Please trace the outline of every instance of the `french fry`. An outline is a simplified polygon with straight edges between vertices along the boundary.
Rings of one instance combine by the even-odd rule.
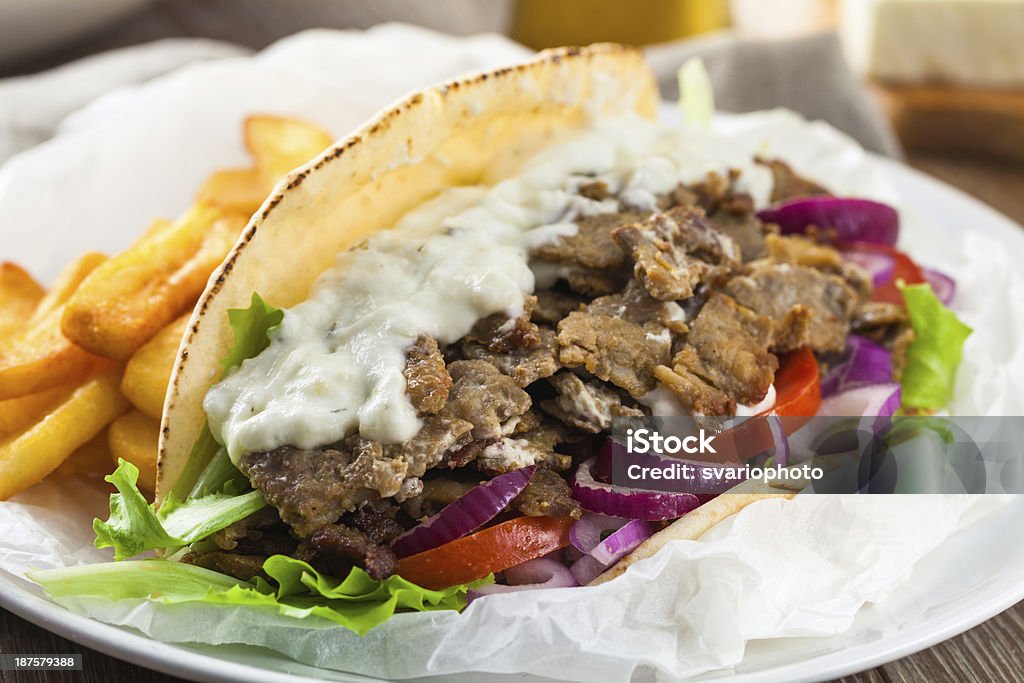
[[[112,359],[125,360],[165,326],[192,306],[204,288],[211,273],[227,254],[246,223],[246,217],[242,214],[198,203],[167,229],[160,231],[98,267],[68,301],[62,322],[63,334],[88,351]]]
[[[149,492],[155,491],[158,445],[160,423],[135,409],[119,417],[110,425],[108,433],[110,451],[115,459],[122,458],[136,466],[139,470],[138,485]]]
[[[167,326],[143,346],[139,348],[127,363],[121,387],[122,391],[137,409],[154,420],[161,420],[163,405],[172,370],[176,359],[180,341],[184,334],[190,315],[186,314]]]
[[[4,262],[0,264],[0,340],[8,337],[30,318],[45,294],[43,287],[26,271],[14,263]]]
[[[255,161],[256,166],[265,181],[271,186],[287,173],[295,168],[304,164],[326,149],[334,140],[330,134],[314,124],[298,119],[266,115],[248,116],[244,124],[244,137],[245,145]]]
[[[99,481],[106,475],[113,471],[116,465],[116,461],[111,454],[108,438],[108,429],[103,429],[94,437],[74,451],[50,476]]]
[[[128,409],[129,404],[119,391],[120,369],[107,366],[78,387],[71,389],[43,419],[16,433],[0,439],[0,500],[5,500],[40,481],[59,466],[67,457],[97,434],[115,418]]]
[[[88,275],[107,259],[105,255],[93,252],[89,252],[80,257],[64,269],[50,290],[39,303],[30,319],[29,324],[39,323],[55,310],[63,306],[79,287]]]
[[[258,169],[248,168],[244,169],[228,169],[217,171],[208,177],[198,192],[197,201],[250,215],[256,212],[272,188],[272,183],[266,182]]]
[[[170,220],[163,218],[157,218],[152,221],[148,227],[144,230],[142,234],[137,237],[133,245],[137,245],[155,237],[162,232],[170,228],[174,224]]]
[[[58,386],[83,375],[91,368],[96,358],[65,338],[61,331],[61,320],[65,307],[61,305],[41,319],[30,324],[0,343],[0,401],[25,396]]]
[[[0,401],[0,439],[22,430],[31,424],[38,421],[62,399],[70,390],[69,386],[59,386],[44,391]]]

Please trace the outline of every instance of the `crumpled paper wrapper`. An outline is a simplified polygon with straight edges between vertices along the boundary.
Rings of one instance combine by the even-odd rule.
[[[881,602],[905,585],[914,568],[956,533],[1005,515],[1022,498],[991,496],[802,496],[790,501],[762,500],[715,527],[699,541],[676,542],[615,581],[598,587],[497,595],[476,602],[463,613],[400,614],[362,638],[326,622],[295,621],[262,610],[75,598],[62,603],[104,622],[125,625],[166,642],[242,643],[267,647],[307,664],[393,679],[477,671],[532,674],[592,682],[625,681],[641,672],[668,681],[738,665],[751,640],[842,634],[866,604]],[[233,59],[191,67],[138,89],[107,96],[66,122],[65,134],[12,160],[0,170],[0,213],[5,258],[23,262],[42,278],[51,279],[62,265],[86,249],[116,250],[125,247],[154,216],[180,213],[205,175],[217,168],[245,163],[239,124],[248,112],[272,112],[306,116],[341,134],[408,89],[471,69],[515,61],[522,49],[496,37],[453,39],[404,27],[390,26],[365,33],[312,32],[288,39],[253,59]],[[926,264],[955,273],[962,289],[956,307],[976,332],[968,341],[953,412],[964,414],[1024,414],[1024,399],[1011,378],[1024,376],[1024,318],[1012,303],[1024,299],[1024,283],[1010,266],[1011,250],[994,249],[983,234],[937,240],[933,228],[904,210],[904,245]],[[104,515],[107,490],[56,477],[0,506],[0,569],[21,578],[29,569],[67,566],[110,559],[92,546],[91,517]],[[901,206],[879,165],[843,134],[784,111],[718,119],[716,126],[755,151],[788,159],[802,172],[843,193],[879,197]]]

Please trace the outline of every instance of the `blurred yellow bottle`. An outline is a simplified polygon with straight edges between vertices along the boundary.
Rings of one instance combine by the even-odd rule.
[[[584,45],[595,42],[608,41],[637,45],[665,42],[727,26],[730,18],[728,0],[517,0],[514,14],[512,33],[514,39],[536,49],[567,45]]]

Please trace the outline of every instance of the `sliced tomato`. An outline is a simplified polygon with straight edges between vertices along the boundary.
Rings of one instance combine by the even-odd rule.
[[[523,563],[569,545],[569,530],[576,521],[570,518],[519,517],[400,560],[397,574],[425,588],[436,590],[469,582]]]
[[[788,434],[803,426],[810,418],[816,414],[821,404],[820,381],[820,370],[813,352],[805,347],[780,357],[780,366],[775,377],[776,401],[775,406],[761,415],[776,415],[782,417],[785,430]],[[791,429],[789,424],[796,425]]]
[[[892,257],[894,266],[892,280],[874,289],[871,300],[875,302],[886,302],[904,306],[904,300],[897,283],[901,281],[906,284],[918,284],[926,281],[921,269],[909,256],[889,245],[876,244],[863,242],[849,242],[838,245],[843,252],[854,251],[869,253],[882,253]]]

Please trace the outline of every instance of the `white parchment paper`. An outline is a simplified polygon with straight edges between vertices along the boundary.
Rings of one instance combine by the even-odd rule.
[[[103,621],[128,626],[166,642],[241,643],[265,646],[308,664],[391,678],[472,671],[519,672],[597,682],[628,680],[639,668],[654,668],[665,681],[737,665],[751,640],[838,634],[847,629],[865,604],[882,603],[948,538],[1020,502],[1009,497],[929,496],[900,497],[806,496],[790,501],[761,501],[719,525],[699,541],[675,543],[601,587],[500,595],[476,602],[463,613],[400,614],[362,639],[329,623],[296,622],[261,610],[72,599],[63,604]],[[144,87],[107,96],[66,122],[63,135],[12,160],[0,170],[0,257],[25,263],[36,275],[49,281],[64,264],[86,249],[115,250],[125,247],[154,216],[176,216],[189,202],[201,179],[215,168],[245,163],[239,124],[248,112],[273,112],[305,116],[341,135],[406,90],[465,71],[515,61],[523,50],[498,37],[452,39],[405,27],[390,26],[364,33],[313,32],[288,39],[256,57],[193,66]],[[955,274],[961,287],[955,308],[976,331],[967,344],[953,409],[958,414],[1024,414],[1024,394],[1013,382],[1024,375],[1024,319],[1015,303],[1024,300],[1024,281],[1011,263],[1022,247],[997,249],[983,234],[942,232],[916,217],[914,207],[895,193],[880,165],[842,134],[784,111],[718,119],[716,125],[756,151],[788,159],[801,171],[839,192],[884,198],[902,208],[904,247],[923,262]],[[33,568],[59,567],[109,559],[92,546],[91,518],[105,514],[105,490],[55,478],[0,505],[0,570],[19,576]]]

